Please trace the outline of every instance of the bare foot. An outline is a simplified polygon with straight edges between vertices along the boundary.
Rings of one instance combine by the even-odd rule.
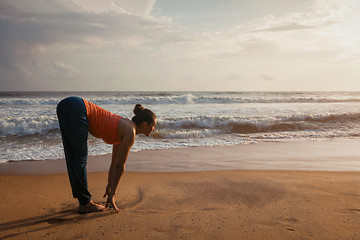
[[[96,203],[92,201],[91,200],[88,204],[84,205],[80,205],[79,208],[79,213],[84,214],[93,212],[102,211],[106,208],[101,204],[97,203]]]

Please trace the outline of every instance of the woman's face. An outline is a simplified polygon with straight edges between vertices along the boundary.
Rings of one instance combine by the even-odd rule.
[[[147,137],[148,136],[154,131],[156,124],[157,126],[157,121],[155,118],[155,121],[153,123],[149,124],[146,122],[145,121],[144,128],[144,133]]]

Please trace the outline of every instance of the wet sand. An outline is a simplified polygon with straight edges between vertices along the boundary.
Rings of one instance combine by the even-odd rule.
[[[130,152],[126,166],[126,171],[147,172],[177,172],[231,170],[237,169],[242,170],[299,170],[322,171],[360,171],[360,140],[338,140],[334,141],[304,142],[265,142],[257,144],[243,145],[224,147],[204,147],[177,149],[151,150],[135,152]],[[51,174],[66,173],[66,165],[64,159],[56,160],[34,161],[27,161],[0,163],[0,175],[24,175]],[[89,156],[87,168],[88,172],[107,172],[110,165],[111,154],[99,156]]]

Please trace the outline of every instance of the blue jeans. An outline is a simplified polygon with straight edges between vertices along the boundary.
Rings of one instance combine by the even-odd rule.
[[[76,97],[69,97],[62,100],[57,106],[57,114],[61,132],[65,155],[68,174],[72,190],[73,197],[78,199],[79,203],[82,205],[89,203],[91,199],[91,195],[88,190],[86,165],[87,163],[88,148],[87,150],[88,129],[89,123],[87,117],[87,112],[85,104],[82,98]]]

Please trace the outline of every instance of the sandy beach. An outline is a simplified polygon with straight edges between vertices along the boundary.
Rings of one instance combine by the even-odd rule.
[[[1,164],[0,188],[2,193],[0,197],[0,239],[7,239],[360,239],[360,173],[353,164],[352,171],[318,171],[290,170],[286,168],[279,170],[227,170],[220,167],[218,171],[208,170],[204,171],[154,172],[149,171],[135,172],[131,161],[145,157],[149,161],[162,161],[159,157],[174,159],[174,165],[183,163],[179,160],[187,156],[186,163],[190,164],[192,158],[196,166],[196,158],[207,157],[214,162],[220,157],[230,163],[238,156],[238,161],[249,162],[256,160],[261,166],[261,159],[274,159],[278,153],[281,157],[278,161],[299,162],[307,162],[308,166],[313,165],[308,156],[294,153],[303,151],[306,146],[300,144],[278,145],[278,150],[274,150],[268,155],[262,153],[265,148],[274,149],[274,145],[259,145],[225,148],[201,148],[140,152],[129,157],[129,166],[120,182],[117,194],[117,204],[123,211],[118,214],[111,210],[84,215],[77,214],[77,203],[72,197],[67,175],[63,172],[64,161],[60,160],[35,162],[37,161]],[[95,201],[104,202],[103,195],[108,174],[104,170],[108,163],[107,156],[93,157],[89,161],[90,170],[88,174],[89,188]],[[330,146],[335,143],[312,143],[315,162],[333,161],[336,157]],[[347,144],[343,144],[344,160],[347,164],[353,162],[357,154],[355,150],[349,153],[345,148],[354,149]],[[328,155],[319,153],[325,149],[329,149]],[[280,154],[284,149],[293,154]],[[41,170],[40,165],[49,170]],[[341,143],[336,151],[341,149]]]

